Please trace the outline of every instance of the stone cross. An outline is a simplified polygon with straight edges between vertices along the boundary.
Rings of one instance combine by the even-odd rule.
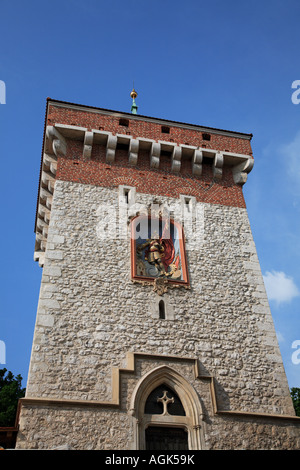
[[[159,398],[157,398],[157,402],[161,402],[163,405],[163,413],[161,414],[165,415],[169,414],[167,410],[167,407],[169,403],[174,403],[174,397],[170,398],[168,398],[167,393],[167,391],[164,391],[163,394],[163,396]]]

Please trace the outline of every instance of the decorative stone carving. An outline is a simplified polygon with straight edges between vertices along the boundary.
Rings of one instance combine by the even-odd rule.
[[[56,128],[52,126],[47,126],[46,133],[46,135],[52,145],[52,153],[53,153],[57,156],[66,154],[67,146],[66,140]]]
[[[157,398],[157,402],[161,402],[163,405],[163,415],[169,415],[168,410],[168,408],[167,408],[170,403],[174,403],[174,397],[169,398],[167,395],[167,391],[165,389],[162,397]]]
[[[203,154],[201,150],[198,149],[194,150],[192,169],[193,175],[197,176],[201,176],[202,174],[202,166]]]
[[[178,173],[180,171],[181,165],[181,159],[182,151],[181,147],[177,146],[175,146],[172,153],[172,160],[171,171]]]
[[[106,162],[108,163],[112,163],[115,159],[115,154],[117,143],[117,136],[109,135],[107,140],[106,153]]]
[[[41,199],[45,200],[46,201],[45,205],[46,203],[47,208],[51,209],[52,204],[52,200],[53,196],[51,192],[44,188],[40,188],[40,195]]]
[[[222,178],[222,171],[224,159],[223,155],[221,152],[217,152],[214,158],[213,173],[214,178],[218,180]]]
[[[45,185],[47,186],[50,193],[53,193],[54,188],[55,178],[51,173],[43,170],[41,175],[41,179],[44,184]]]
[[[85,133],[84,142],[83,153],[83,157],[88,158],[90,158],[91,157],[93,141],[93,132],[87,131]]]
[[[247,160],[235,166],[232,171],[234,180],[235,183],[238,184],[242,185],[246,183],[248,174],[252,169],[254,165],[254,159],[249,157]]]
[[[153,283],[154,287],[153,286],[153,291],[157,293],[157,294],[161,296],[168,291],[168,280],[166,279],[160,278],[156,278]]]
[[[44,153],[43,160],[44,165],[48,166],[50,170],[54,177],[56,175],[57,167],[57,157],[52,154],[53,155],[49,155],[46,153]]]
[[[161,147],[159,143],[153,142],[151,147],[150,160],[150,167],[153,168],[159,168],[160,156],[160,147]]]
[[[129,163],[133,165],[136,165],[137,163],[139,147],[139,141],[136,139],[132,139],[130,140],[129,149]]]

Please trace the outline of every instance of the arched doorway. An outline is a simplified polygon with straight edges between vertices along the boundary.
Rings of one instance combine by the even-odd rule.
[[[177,372],[166,366],[161,366],[146,374],[138,383],[133,394],[131,404],[131,410],[135,432],[135,437],[134,448],[142,450],[146,449],[153,450],[197,450],[203,448],[202,410],[200,402],[197,394],[193,387]]]
[[[145,430],[145,436],[146,450],[188,450],[188,433],[186,427],[149,425]],[[157,415],[161,417],[171,416],[176,423],[176,417],[186,416],[185,411],[180,399],[174,390],[165,384],[163,383],[157,387],[149,394],[145,404],[144,415]]]

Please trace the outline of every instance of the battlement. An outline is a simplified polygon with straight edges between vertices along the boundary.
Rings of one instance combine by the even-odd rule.
[[[242,188],[254,163],[250,141],[253,135],[218,129],[113,111],[48,99],[47,106],[35,229],[36,235],[35,260],[39,260],[46,247],[54,186],[56,179],[113,188],[122,185],[134,186],[138,192],[179,198],[181,194],[195,197],[197,201],[236,207],[245,207]]]

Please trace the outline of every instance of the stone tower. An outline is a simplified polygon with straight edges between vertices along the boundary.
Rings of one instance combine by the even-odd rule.
[[[34,258],[43,269],[26,396],[21,402],[17,449],[161,449],[292,449],[300,446],[299,419],[295,416],[247,214],[242,188],[254,163],[250,143],[252,135],[47,99],[36,219],[36,242]]]

